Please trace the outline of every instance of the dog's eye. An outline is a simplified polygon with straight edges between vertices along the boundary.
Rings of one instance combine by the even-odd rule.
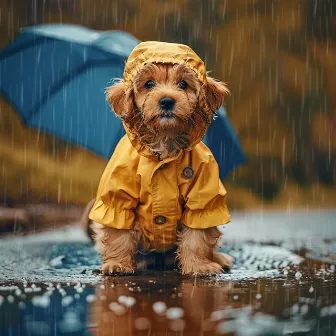
[[[155,87],[155,83],[151,80],[147,81],[145,84],[145,88],[149,89]]]
[[[182,81],[179,81],[178,86],[178,88],[185,90],[188,86],[188,85],[184,80],[180,80]]]

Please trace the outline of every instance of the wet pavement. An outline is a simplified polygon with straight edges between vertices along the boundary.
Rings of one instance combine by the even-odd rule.
[[[280,233],[273,242],[266,242],[260,232],[248,240],[234,235],[228,228],[222,249],[235,257],[235,264],[230,273],[204,277],[182,277],[177,270],[140,272],[132,276],[122,276],[104,277],[96,272],[101,260],[79,227],[70,227],[42,234],[0,240],[0,335],[195,335],[336,335],[336,239],[329,223],[327,228],[328,236],[321,238],[324,229],[322,220],[320,224],[321,236],[296,236],[294,230],[292,237],[282,241]],[[242,225],[237,218],[237,225]],[[308,212],[307,217],[313,218]]]

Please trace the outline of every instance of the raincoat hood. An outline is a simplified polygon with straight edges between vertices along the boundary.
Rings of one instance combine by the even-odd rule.
[[[204,84],[206,83],[206,72],[204,63],[196,53],[188,46],[181,44],[152,41],[147,41],[139,44],[135,47],[128,58],[124,71],[124,80],[126,89],[130,87],[133,80],[140,68],[148,64],[156,63],[175,64],[184,64],[196,73],[200,82]]]
[[[188,46],[181,44],[152,41],[147,41],[139,44],[134,48],[127,60],[124,71],[124,78],[125,92],[132,86],[132,83],[136,75],[141,68],[148,64],[156,63],[173,64],[184,64],[196,73],[197,77],[201,84],[205,86],[207,82],[206,69],[204,63],[198,55]],[[190,151],[202,140],[205,135],[207,130],[211,123],[213,115],[213,111],[211,111],[206,101],[204,93],[199,99],[201,107],[207,116],[202,127],[193,130],[194,134],[187,149],[183,149],[186,151]],[[147,145],[140,143],[138,134],[124,122],[123,124],[129,139],[134,148],[143,156],[152,157],[155,155]],[[173,155],[177,156],[178,154]]]

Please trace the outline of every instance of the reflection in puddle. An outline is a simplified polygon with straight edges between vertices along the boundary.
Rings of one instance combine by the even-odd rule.
[[[130,335],[134,334],[153,335],[174,335],[179,332],[184,335],[220,335],[233,333],[239,335],[263,335],[267,334],[276,335],[316,333],[317,328],[331,331],[336,329],[336,298],[331,296],[322,283],[316,283],[316,287],[307,286],[307,283],[299,285],[296,279],[265,279],[249,282],[235,283],[231,281],[221,282],[202,279],[188,279],[182,278],[174,272],[160,273],[149,276],[122,278],[121,277],[107,278],[104,288],[97,286],[96,291],[97,300],[90,305],[91,332],[95,335]],[[330,298],[335,303],[330,306]]]
[[[194,332],[209,329],[210,321],[205,321],[205,314],[216,306],[226,307],[230,284],[212,285],[205,286],[203,281],[185,280],[176,272],[158,272],[138,277],[118,277],[107,279],[103,289],[99,285],[96,289],[96,297],[106,297],[106,300],[97,300],[90,305],[90,321],[96,326],[92,331],[94,335],[130,335],[134,332],[156,335],[159,331],[163,335],[178,332]]]
[[[300,265],[303,276],[298,281],[295,277],[298,265],[288,270],[288,275],[282,278],[257,279],[246,281],[222,281],[217,279],[185,278],[174,271],[164,272],[155,272],[125,277],[106,277],[102,283],[93,288],[81,283],[75,285],[65,284],[32,284],[0,286],[0,335],[133,335],[222,335],[226,334],[249,335],[290,335],[309,334],[332,335],[336,328],[336,295],[331,285],[335,280],[335,275],[329,267],[317,277],[311,277],[310,272],[317,265]]]

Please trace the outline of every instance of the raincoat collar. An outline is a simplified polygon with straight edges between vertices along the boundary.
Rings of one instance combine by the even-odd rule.
[[[145,144],[141,144],[138,140],[137,138],[124,123],[123,123],[126,133],[132,145],[137,151],[139,154],[145,157],[150,158],[157,161],[162,163],[166,163],[178,158],[181,154],[182,154],[183,150],[181,150],[177,153],[162,160],[160,160],[158,156],[153,153]],[[185,148],[184,151],[188,151],[192,150],[194,146],[192,147]]]

